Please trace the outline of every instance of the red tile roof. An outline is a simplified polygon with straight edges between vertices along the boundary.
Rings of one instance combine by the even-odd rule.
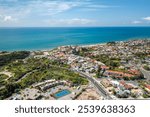
[[[104,65],[102,65],[101,68],[104,69],[109,69],[109,67]]]
[[[131,74],[126,73],[122,72],[115,71],[109,70],[107,70],[108,73],[112,74],[116,75],[115,74],[120,76],[121,77],[133,77],[133,75]]]
[[[150,90],[150,85],[147,84],[144,86]]]
[[[139,75],[140,73],[138,70],[132,69],[127,71],[130,71],[128,72],[134,75]]]
[[[134,87],[132,85],[128,84],[124,81],[120,81],[121,86],[122,85],[127,89],[132,89]]]

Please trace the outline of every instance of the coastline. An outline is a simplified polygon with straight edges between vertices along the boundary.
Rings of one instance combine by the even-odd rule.
[[[116,43],[99,43],[95,44],[81,45],[70,47],[70,45],[66,46],[62,46],[55,49],[55,50],[51,49],[52,51],[49,49],[34,51],[24,51],[8,53],[2,53],[1,60],[1,73],[6,74],[4,75],[14,74],[19,77],[12,77],[9,81],[13,81],[14,84],[15,82],[17,87],[13,92],[12,90],[9,96],[8,96],[0,92],[2,96],[0,98],[3,99],[15,99],[17,98],[21,100],[31,99],[30,96],[34,90],[36,95],[32,99],[36,99],[40,95],[43,97],[38,99],[58,99],[53,97],[53,95],[58,93],[59,88],[62,88],[59,90],[63,91],[67,89],[68,91],[75,92],[73,97],[76,97],[76,94],[80,94],[78,87],[88,86],[89,80],[95,87],[94,91],[100,94],[100,99],[121,99],[125,98],[130,99],[130,97],[135,97],[128,93],[124,98],[124,93],[122,94],[116,93],[118,94],[113,94],[107,91],[113,88],[111,92],[115,91],[115,92],[119,91],[117,87],[113,87],[113,83],[117,81],[117,84],[127,84],[122,86],[125,88],[125,95],[127,90],[132,93],[133,91],[138,90],[143,91],[137,82],[128,82],[129,80],[132,81],[138,80],[150,79],[149,72],[142,71],[134,64],[137,60],[141,63],[143,60],[148,61],[146,64],[148,66],[149,61],[148,57],[149,53],[149,48],[150,40],[141,39],[135,40],[121,41],[116,41]],[[50,88],[57,86],[58,83],[66,83],[62,86],[58,87],[54,92],[48,93]],[[51,79],[56,79],[56,84],[51,83],[47,82]],[[65,99],[71,100],[69,99],[74,99],[69,93]],[[1,83],[1,90],[5,92],[5,85]],[[16,92],[14,92],[17,88],[21,92],[16,96]],[[126,87],[132,83],[133,88],[132,86],[130,90]],[[80,98],[84,97],[84,99],[90,99],[90,98],[82,96],[82,93]],[[107,86],[104,86],[105,82],[111,84]],[[24,92],[27,92],[29,96],[24,96]],[[76,86],[78,92],[72,88]],[[88,94],[92,95],[87,92],[84,92],[83,95]],[[144,99],[143,93],[139,95]],[[23,84],[24,88],[18,87]],[[141,68],[144,64],[141,64],[140,63]],[[7,79],[3,75],[3,79]],[[39,85],[39,88],[35,87]],[[141,59],[144,57],[146,59]],[[130,56],[130,60],[128,59]],[[107,76],[107,80],[105,79]],[[4,82],[7,80],[3,80]],[[45,86],[45,82],[47,83]],[[10,91],[8,89],[6,91]],[[63,97],[60,99],[64,99]],[[97,97],[96,95],[93,96]]]
[[[72,46],[85,47],[89,47],[101,45],[101,46],[105,45],[110,42],[124,42],[138,40],[150,40],[150,37],[146,38],[131,38],[126,40],[116,41],[111,41],[98,43],[92,44],[93,43],[89,44],[80,44],[68,45],[64,45],[51,48],[47,48],[35,49],[26,49],[12,50],[0,50],[0,52],[6,52],[4,51],[8,52],[23,51],[27,51],[34,52],[35,51],[36,52],[41,51],[42,52],[47,51],[51,51],[57,48],[62,47]]]
[[[138,27],[134,28],[130,27],[125,28],[123,27],[112,27],[108,28],[98,27],[97,28],[93,27],[87,27],[79,28],[81,27],[71,28],[61,28],[57,27],[59,28],[20,28],[8,29],[10,28],[4,29],[0,29],[0,36],[1,34],[0,41],[0,51],[24,51],[22,50],[28,51],[32,51],[49,50],[62,46],[69,46],[67,45],[76,46],[87,46],[92,45],[101,44],[114,41],[125,41],[137,39],[146,39],[150,38],[150,27],[147,28],[143,27]]]
[[[150,37],[146,38],[131,38],[126,40],[116,41],[111,41],[98,43],[92,44],[85,44],[71,45],[67,45],[59,46],[49,49],[35,50],[36,51],[50,51],[56,48],[63,47],[72,46],[85,47],[89,47],[101,45],[101,46],[105,45],[110,42],[117,42],[115,43],[120,42],[125,42],[137,40],[150,40]]]

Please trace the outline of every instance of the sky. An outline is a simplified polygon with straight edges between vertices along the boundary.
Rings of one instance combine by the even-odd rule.
[[[150,0],[0,0],[0,27],[82,27],[99,26],[97,27],[106,26],[150,26]]]

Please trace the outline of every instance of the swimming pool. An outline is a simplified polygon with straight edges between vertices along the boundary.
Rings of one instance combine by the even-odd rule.
[[[62,90],[54,94],[54,97],[57,99],[67,95],[71,93],[69,90],[65,89],[66,90]]]

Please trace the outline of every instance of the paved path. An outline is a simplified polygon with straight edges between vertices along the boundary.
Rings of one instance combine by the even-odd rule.
[[[109,100],[113,99],[111,97],[99,83],[92,77],[82,72],[78,71],[77,72],[79,73],[83,76],[87,78],[87,79],[91,81],[91,82],[99,91],[104,98]]]
[[[140,70],[144,75],[144,79],[145,78],[149,80],[150,80],[150,71],[147,71],[141,67]]]
[[[25,78],[32,73],[38,70],[34,70],[32,71],[31,71],[22,76],[18,81],[15,82],[17,83],[21,81],[21,80]]]
[[[150,71],[145,70],[141,65],[138,65],[133,62],[130,62],[131,66],[132,65],[138,69],[143,73],[145,79],[146,78],[148,80],[150,80]]]

